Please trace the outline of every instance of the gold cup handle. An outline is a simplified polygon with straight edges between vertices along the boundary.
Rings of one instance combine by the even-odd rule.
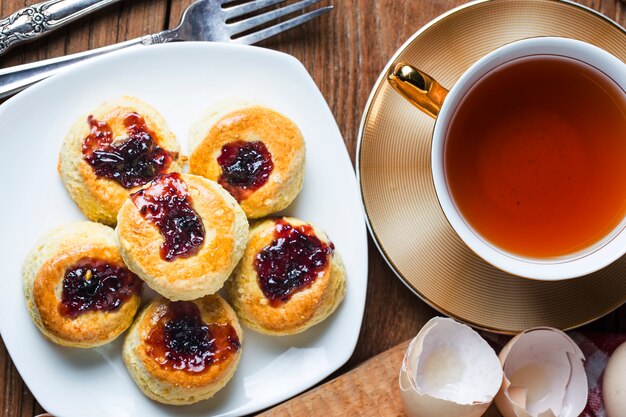
[[[432,117],[436,118],[440,110],[448,91],[430,76],[410,65],[406,63],[400,62],[395,65],[388,75],[387,79],[394,89],[399,92],[402,96],[415,106]]]

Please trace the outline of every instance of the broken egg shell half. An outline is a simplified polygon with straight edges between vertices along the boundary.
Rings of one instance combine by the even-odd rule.
[[[534,328],[518,334],[502,349],[499,356],[504,372],[504,381],[496,399],[497,408],[504,417],[578,417],[586,406],[588,393],[587,380],[584,367],[584,355],[574,341],[562,331],[551,328]]]
[[[503,375],[500,363],[495,352],[481,336],[468,326],[447,318],[435,317],[428,322],[411,342],[405,355],[399,377],[400,391],[406,414],[410,417],[480,417],[486,410],[501,386]]]
[[[623,343],[614,351],[609,360],[604,374],[602,390],[604,403],[607,417],[626,417],[626,343]]]

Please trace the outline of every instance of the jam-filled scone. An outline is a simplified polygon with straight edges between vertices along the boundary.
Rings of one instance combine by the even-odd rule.
[[[231,104],[223,105],[213,112],[209,111],[190,131],[190,172],[218,182],[235,197],[249,218],[260,218],[284,209],[294,200],[302,188],[305,162],[305,143],[299,128],[287,117],[273,110],[256,105],[239,105]]]
[[[241,321],[249,327],[262,333],[277,335],[283,335],[299,333],[322,321],[331,315],[344,298],[346,287],[346,274],[342,260],[325,234],[316,227],[294,218],[281,218],[264,220],[252,227],[248,244],[243,257],[235,273],[227,285],[230,300]]]
[[[130,326],[140,304],[141,280],[126,267],[122,259],[113,229],[100,224],[86,221],[64,225],[53,230],[41,238],[27,256],[23,265],[24,293],[29,313],[39,329],[49,340],[64,346],[87,348],[98,346],[112,341]]]
[[[146,396],[161,403],[179,405],[194,403],[211,397],[224,386],[233,376],[240,359],[243,334],[235,314],[229,305],[219,295],[212,295],[193,301],[180,301],[172,302],[162,298],[152,302],[142,311],[126,336],[123,347],[123,360],[132,378]]]
[[[172,173],[160,176],[130,196],[119,211],[116,229],[123,257],[129,268],[138,275],[155,291],[172,300],[190,300],[214,293],[222,287],[242,256],[248,237],[248,223],[244,212],[231,195],[215,182],[195,175]]]
[[[69,194],[88,219],[114,226],[119,209],[130,193],[162,173],[181,171],[181,160],[178,142],[161,115],[153,108],[139,99],[131,97],[123,97],[102,104],[87,115],[79,117],[66,137],[59,156],[58,170]]]

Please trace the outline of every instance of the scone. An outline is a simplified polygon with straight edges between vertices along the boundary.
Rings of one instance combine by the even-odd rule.
[[[299,128],[289,119],[283,115],[267,108],[254,105],[239,107],[235,104],[221,106],[217,111],[209,111],[190,131],[190,172],[216,181],[234,196],[249,218],[260,218],[284,209],[293,201],[301,190],[304,176],[305,156],[305,143]]]
[[[66,137],[59,156],[58,170],[68,192],[85,216],[91,220],[114,226],[119,209],[130,193],[162,173],[181,171],[181,160],[178,142],[161,115],[153,108],[139,99],[131,97],[123,97],[102,104],[87,115],[81,116],[75,123]]]
[[[346,274],[342,260],[325,234],[316,227],[294,218],[266,219],[251,228],[249,241],[243,257],[235,273],[227,285],[230,300],[241,321],[249,327],[262,333],[274,335],[285,335],[299,333],[322,321],[332,314],[344,298],[346,286]]]
[[[172,302],[162,298],[154,301],[147,306],[138,317],[125,339],[123,347],[123,360],[132,378],[144,394],[153,400],[166,404],[180,405],[193,403],[210,398],[228,383],[234,374],[240,359],[243,334],[235,314],[229,305],[219,295],[212,295],[193,301],[182,301]]]
[[[25,259],[23,268],[24,292],[27,306],[33,321],[47,339],[64,346],[86,348],[96,347],[112,341],[130,326],[140,304],[141,280],[124,266],[113,229],[97,223],[84,221],[65,225],[54,229],[40,239]]]
[[[158,177],[150,183],[130,196],[119,211],[116,229],[123,257],[128,267],[156,291],[170,300],[190,300],[214,293],[221,288],[241,258],[247,241],[248,223],[245,214],[231,195],[215,182],[195,175],[173,173]]]

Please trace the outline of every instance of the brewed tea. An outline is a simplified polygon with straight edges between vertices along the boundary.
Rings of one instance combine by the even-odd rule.
[[[626,216],[626,94],[613,80],[595,68],[574,59],[550,55],[538,55],[516,59],[504,64],[482,77],[467,93],[453,115],[445,138],[444,167],[448,187],[459,212],[471,228],[486,241],[502,250],[525,257],[546,259],[569,255],[591,247],[611,234]]]

